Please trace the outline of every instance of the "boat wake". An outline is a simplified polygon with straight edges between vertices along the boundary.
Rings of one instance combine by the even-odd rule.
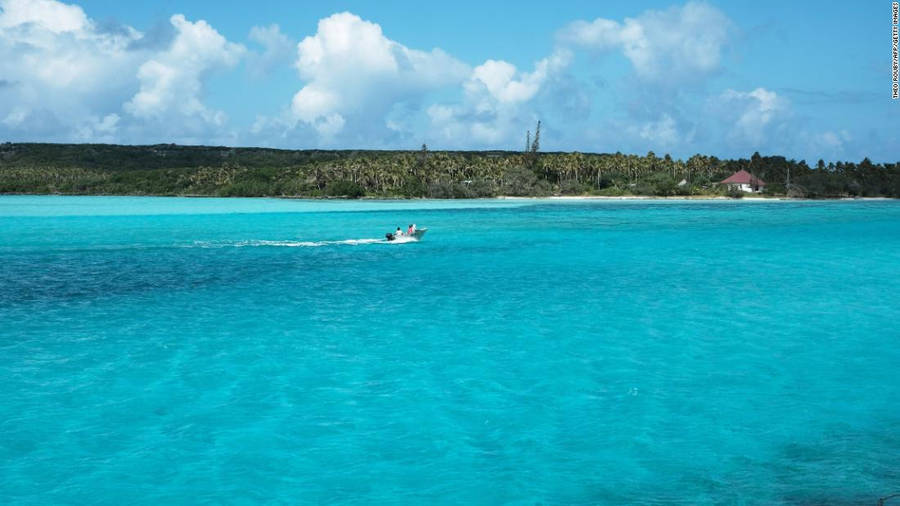
[[[197,241],[193,243],[193,247],[208,248],[251,247],[315,247],[348,245],[352,246],[372,244],[400,244],[412,242],[418,242],[416,238],[399,238],[389,242],[385,239],[356,239],[321,241],[261,240],[227,241]]]

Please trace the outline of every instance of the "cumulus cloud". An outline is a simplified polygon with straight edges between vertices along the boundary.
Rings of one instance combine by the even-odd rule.
[[[499,60],[488,60],[475,68],[463,85],[464,94],[461,102],[457,104],[433,104],[427,111],[434,134],[445,143],[465,143],[473,145],[504,145],[516,141],[524,129],[537,119],[534,101],[571,63],[572,55],[568,50],[560,49],[548,57],[536,62],[531,72],[521,72],[511,63]]]
[[[620,51],[628,58],[639,78],[649,81],[690,81],[715,71],[719,68],[723,52],[732,30],[732,23],[726,15],[711,5],[699,2],[690,2],[682,6],[675,6],[663,11],[649,10],[634,18],[625,18],[622,22],[601,18],[590,21],[579,20],[572,23],[559,32],[558,37],[561,43],[597,52]]]
[[[760,87],[748,92],[727,89],[718,96],[713,99],[713,106],[720,118],[730,125],[729,137],[734,141],[756,145],[761,144],[781,126],[789,111],[788,101],[780,96],[775,92]]]
[[[537,62],[534,71],[527,73],[519,73],[514,65],[504,61],[488,60],[483,64],[475,68],[465,86],[466,91],[470,96],[487,95],[498,104],[515,104],[532,99],[552,74],[568,66],[571,61],[571,53],[565,50],[559,50],[552,55]]]
[[[755,151],[813,160],[820,158],[835,159],[866,154],[853,140],[851,133],[845,129],[824,128],[822,120],[798,113],[790,100],[778,92],[761,87],[748,90],[727,89],[709,96],[701,94],[693,100],[685,100],[659,108],[655,115],[642,109],[638,113],[626,112],[619,116],[604,117],[592,123],[585,131],[585,137],[591,139],[602,150],[643,153],[649,150],[685,157],[697,152],[725,157],[747,157]]]
[[[177,34],[169,47],[141,65],[137,73],[141,89],[124,106],[125,111],[139,118],[161,119],[170,116],[183,117],[195,117],[216,126],[221,126],[225,119],[225,113],[208,109],[200,100],[204,77],[212,70],[234,66],[245,52],[243,46],[229,42],[205,21],[190,22],[182,14],[171,16],[170,21]]]
[[[357,133],[368,128],[382,131],[388,128],[384,118],[397,103],[419,99],[428,92],[460,83],[469,72],[468,66],[439,49],[424,51],[409,48],[386,37],[379,25],[362,19],[354,14],[342,12],[320,20],[316,34],[305,38],[298,44],[296,66],[300,76],[306,83],[293,97],[290,109],[293,119],[311,126],[324,138],[333,138],[351,124]]]
[[[120,68],[134,68],[140,59],[127,49],[140,35],[134,30],[100,31],[78,6],[64,4],[50,0],[1,0],[0,5],[0,74],[12,85],[5,87],[0,95],[0,122],[7,131],[53,139],[63,138],[67,135],[79,139],[104,122],[102,118],[114,113],[118,107],[110,104],[110,99],[126,97],[128,87],[134,84],[134,75],[120,72]],[[100,129],[108,132],[110,122]]]
[[[12,140],[101,141],[145,140],[151,127],[157,136],[167,135],[172,141],[177,130],[165,129],[149,120],[177,117],[195,120],[199,123],[220,126],[225,116],[207,108],[201,101],[204,78],[214,69],[233,66],[243,49],[228,42],[204,21],[192,22],[179,15],[171,17],[172,35],[149,34],[151,38],[129,26],[100,24],[89,18],[81,7],[52,0],[0,0],[0,74],[9,85],[0,88],[0,135]]]
[[[76,32],[83,31],[90,23],[83,10],[75,5],[68,5],[52,0],[5,0],[0,3],[4,14],[0,18],[0,28],[7,28],[31,25],[36,25],[53,33]]]

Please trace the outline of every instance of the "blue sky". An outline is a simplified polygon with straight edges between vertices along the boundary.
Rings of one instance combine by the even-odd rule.
[[[900,101],[890,99],[890,2],[565,2],[264,2],[160,1],[154,2],[23,0],[0,0],[0,141],[223,144],[291,148],[415,149],[425,141],[432,149],[521,149],[528,129],[541,119],[543,150],[672,154],[684,158],[696,153],[745,158],[755,151],[803,159],[900,161],[900,139],[896,122]]]

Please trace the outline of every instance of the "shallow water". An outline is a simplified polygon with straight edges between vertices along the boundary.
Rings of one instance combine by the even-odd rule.
[[[491,201],[321,202],[255,199],[189,199],[94,197],[0,197],[0,504],[413,503],[613,504],[618,503],[870,504],[900,488],[900,308],[900,202]],[[396,245],[382,241],[385,232],[412,222],[431,228],[423,242]]]

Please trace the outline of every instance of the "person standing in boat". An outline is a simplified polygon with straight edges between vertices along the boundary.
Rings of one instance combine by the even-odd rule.
[[[415,231],[415,224],[411,224],[408,226],[407,235],[409,236],[413,236]]]

